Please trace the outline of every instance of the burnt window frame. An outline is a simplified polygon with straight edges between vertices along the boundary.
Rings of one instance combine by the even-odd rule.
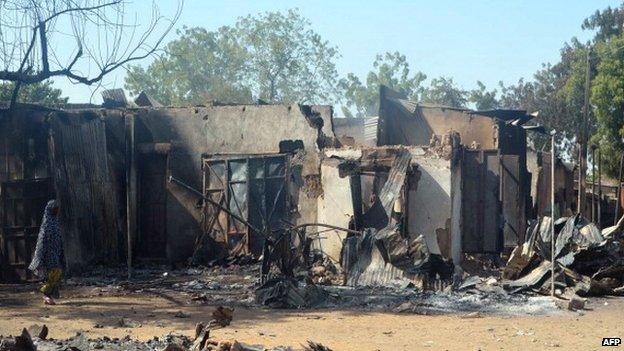
[[[254,203],[252,187],[255,184],[261,184],[262,192],[261,216],[272,217],[277,209],[277,203],[282,195],[284,204],[283,215],[289,214],[289,182],[291,174],[291,154],[287,153],[240,155],[235,154],[227,155],[204,155],[202,162],[202,186],[204,195],[220,203],[234,213],[240,216],[258,228],[264,228],[264,223],[254,223],[249,213],[258,207],[250,208],[250,201]],[[258,255],[262,253],[263,240],[258,240],[262,233],[253,233],[248,227],[229,215],[225,215],[225,237],[220,240],[229,250],[234,249],[242,239],[247,241],[243,253]],[[208,213],[205,202],[202,217],[204,231],[213,230],[209,223]],[[238,203],[234,187],[244,185],[244,203]],[[280,184],[281,189],[267,197],[267,184]],[[233,170],[232,164],[244,164],[244,177]],[[279,224],[271,220],[269,224],[273,232],[279,229]],[[215,171],[216,165],[222,165],[219,170]],[[263,165],[260,167],[253,167],[259,163]],[[220,193],[222,198],[213,196]],[[280,160],[276,163],[272,163],[273,160]],[[221,179],[224,174],[227,179]],[[272,198],[275,204],[269,202]],[[214,221],[219,222],[219,217]],[[277,167],[272,169],[272,165]],[[266,212],[271,209],[271,213]],[[213,179],[217,181],[216,185]]]

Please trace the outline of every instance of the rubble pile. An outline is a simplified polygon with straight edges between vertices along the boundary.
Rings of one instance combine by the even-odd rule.
[[[313,263],[310,269],[310,273],[312,280],[315,284],[324,285],[344,285],[346,277],[340,266],[337,266],[330,258],[326,257],[321,257]]]
[[[624,295],[624,255],[622,254],[621,223],[616,226],[605,229],[601,232],[595,225],[579,215],[571,217],[564,217],[555,221],[555,248],[554,252],[555,270],[555,284],[561,295],[574,294],[581,296]],[[515,248],[503,272],[504,286],[509,292],[518,292],[530,290],[546,294],[550,292],[551,263],[553,259],[551,252],[552,234],[550,217],[545,217],[530,226],[525,243]]]
[[[305,308],[318,307],[326,303],[330,296],[326,290],[309,281],[299,281],[295,278],[281,277],[277,277],[269,280],[256,290],[256,303],[273,308]]]
[[[204,325],[203,322],[197,325],[194,340],[184,335],[170,333],[162,337],[155,337],[145,342],[132,339],[128,336],[124,338],[110,338],[106,337],[90,339],[83,333],[78,333],[74,337],[63,340],[47,339],[47,327],[33,326],[27,329],[23,328],[21,335],[4,337],[0,335],[0,351],[89,351],[93,350],[116,351],[267,351],[286,351],[295,350],[291,347],[284,347],[266,348],[260,345],[249,345],[233,339],[221,340],[211,336],[210,332],[218,328],[227,326],[232,319],[233,310],[221,307],[213,313],[214,319]],[[308,340],[303,348],[307,351],[331,351],[331,349],[321,344]],[[44,335],[36,333],[44,331]],[[34,330],[35,334],[30,333]]]
[[[203,304],[210,302],[214,304],[225,304],[235,306],[249,306],[254,304],[253,290],[259,281],[258,274],[259,267],[256,263],[252,265],[237,265],[193,268],[169,270],[161,266],[135,269],[132,281],[122,279],[126,274],[124,269],[95,269],[93,274],[86,276],[77,275],[67,279],[65,285],[71,287],[77,287],[90,288],[90,296],[122,296],[147,292],[154,292],[158,293],[169,292],[181,293],[194,303]]]
[[[268,349],[258,345],[249,345],[233,340],[223,340],[209,339],[198,348],[198,344],[186,336],[182,335],[170,334],[163,337],[156,337],[145,342],[134,340],[128,337],[122,339],[105,337],[94,339],[89,339],[83,334],[79,334],[66,340],[40,339],[36,337],[31,337],[25,328],[21,335],[14,338],[3,338],[0,342],[0,351],[56,351],[60,350],[81,351],[101,350],[114,351],[210,351],[214,350],[223,351],[263,351]],[[276,348],[272,350],[291,350],[291,348]]]

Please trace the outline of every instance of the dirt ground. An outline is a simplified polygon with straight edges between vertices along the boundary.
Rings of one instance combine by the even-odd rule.
[[[251,344],[261,344],[267,347],[285,345],[297,347],[308,339],[319,342],[336,350],[418,350],[422,349],[443,350],[516,350],[525,349],[600,350],[602,337],[624,337],[622,318],[624,311],[624,298],[601,298],[589,300],[588,310],[580,313],[564,311],[548,316],[482,316],[470,314],[425,315],[372,312],[353,310],[274,310],[259,308],[236,307],[232,325],[214,332],[215,337],[226,339],[231,338]],[[104,336],[121,338],[127,335],[140,340],[146,340],[172,332],[193,335],[196,322],[209,320],[214,305],[191,305],[187,299],[174,293],[147,293],[113,296],[92,296],[88,287],[75,287],[64,290],[65,298],[56,306],[44,307],[34,291],[35,286],[0,286],[0,335],[17,334],[25,327],[35,324],[46,324],[50,330],[49,337],[58,339],[70,337],[81,331],[91,338]]]

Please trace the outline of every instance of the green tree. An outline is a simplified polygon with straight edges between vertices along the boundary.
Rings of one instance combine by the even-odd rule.
[[[421,101],[424,102],[458,108],[465,108],[468,102],[468,92],[458,87],[454,82],[452,78],[443,77],[432,79],[429,87],[424,90],[422,94]]]
[[[586,30],[597,30],[594,40],[597,42],[601,42],[618,35],[622,34],[624,27],[624,1],[619,7],[614,9],[609,6],[605,9],[601,11],[597,10],[594,14],[584,20],[582,28]]]
[[[481,81],[477,81],[477,89],[474,89],[469,92],[469,101],[474,104],[477,110],[486,110],[498,108],[501,105],[497,97],[497,93],[498,93],[496,89],[488,91],[485,85]]]
[[[144,90],[161,103],[168,105],[202,104],[210,100],[218,100],[228,102],[250,103],[253,101],[251,89],[246,85],[245,78],[247,54],[245,48],[241,45],[233,28],[223,26],[216,31],[208,31],[203,28],[185,28],[177,33],[179,38],[167,44],[163,55],[150,64],[147,69],[140,66],[130,66],[124,86],[135,96]]]
[[[52,87],[52,81],[43,81],[43,82],[25,85],[19,90],[17,101],[27,103],[36,103],[42,105],[47,105],[49,106],[67,103],[68,99],[67,97],[62,97],[62,91]],[[16,83],[10,82],[6,82],[4,83],[0,83],[0,102],[10,102],[14,91]]]
[[[233,26],[224,26],[215,31],[208,31],[202,28],[186,28],[178,33],[180,37],[166,45],[164,55],[145,68],[138,66],[131,66],[126,81],[126,88],[134,95],[144,90],[163,103],[176,105],[199,104],[212,100],[235,103],[250,103],[257,99],[273,103],[326,103],[334,101],[336,96],[337,73],[334,62],[339,52],[310,28],[310,22],[293,9],[286,13],[272,12],[242,18]]]
[[[563,146],[564,152],[570,156],[575,154],[574,147],[578,139],[579,132],[587,129],[592,130],[593,124],[585,126],[583,113],[587,47],[573,38],[570,44],[566,43],[561,51],[561,60],[554,65],[546,64],[534,74],[532,81],[521,79],[515,84],[507,86],[500,83],[501,92],[500,107],[526,110],[530,113],[539,112],[534,122],[557,131],[559,144]],[[537,149],[542,148],[549,139],[535,134],[528,134]]]
[[[350,73],[340,81],[339,86],[342,91],[345,102],[345,106],[343,106],[343,113],[348,117],[353,117],[352,109],[355,111],[355,117],[359,117],[374,116],[378,114],[379,106],[379,89],[380,85],[385,85],[412,100],[419,100],[422,90],[421,83],[426,79],[426,75],[421,72],[411,74],[409,65],[405,56],[397,52],[392,53],[386,52],[387,53],[377,55],[373,63],[374,70],[367,74],[365,84],[354,74]]]
[[[599,42],[596,46],[597,55],[599,59],[596,76],[592,83],[592,95],[591,99],[597,123],[597,130],[591,141],[601,147],[606,174],[614,176],[618,174],[620,156],[624,151],[624,145],[623,141],[624,135],[624,35],[620,34],[606,42]]]
[[[250,75],[249,82],[256,95],[261,99],[271,102],[295,102],[308,104],[334,101],[337,92],[336,87],[338,76],[334,61],[339,56],[337,48],[333,47],[318,34],[312,30],[310,21],[303,17],[296,10],[290,10],[285,14],[278,12],[269,12],[256,16],[250,16],[240,19],[236,25],[236,31],[248,55],[248,64],[247,71]]]

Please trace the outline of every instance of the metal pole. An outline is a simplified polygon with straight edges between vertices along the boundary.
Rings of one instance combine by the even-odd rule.
[[[591,52],[591,47],[587,49],[586,60],[586,70],[584,94],[583,121],[581,128],[577,134],[579,137],[579,170],[578,197],[577,212],[583,215],[586,205],[586,184],[588,135],[589,123],[589,116],[590,112],[589,101],[591,77],[591,64],[590,60]]]
[[[594,224],[596,222],[595,205],[596,184],[595,167],[596,162],[595,151],[596,148],[593,144],[591,147],[592,167],[591,172],[592,170],[592,188],[591,193],[592,191],[591,202],[591,220]]]
[[[249,223],[248,221],[232,212],[230,210],[219,203],[206,196],[199,191],[190,186],[176,178],[172,176],[169,177],[169,182],[174,183],[184,188],[200,197],[214,206],[222,210],[241,223],[258,233],[263,233],[262,231]]]
[[[551,133],[551,199],[551,296],[555,296],[555,230],[554,224],[555,222],[555,159],[555,133],[554,129]]]
[[[602,160],[601,162],[602,157],[600,148],[598,148],[598,187],[597,220],[597,224],[599,229],[602,229],[601,205],[602,201],[602,194],[601,173],[601,166]]]
[[[619,217],[620,204],[621,200],[622,180],[622,176],[624,165],[624,154],[623,152],[620,159],[620,163],[618,179],[618,185],[616,197],[615,211],[614,221],[614,225],[616,225],[618,221]]]
[[[134,144],[134,115],[130,114],[125,116],[126,140],[126,203],[127,237],[127,271],[128,279],[131,279],[133,274],[132,259],[133,237],[136,228],[135,224],[136,196],[136,190],[135,192],[136,182],[135,155]]]

